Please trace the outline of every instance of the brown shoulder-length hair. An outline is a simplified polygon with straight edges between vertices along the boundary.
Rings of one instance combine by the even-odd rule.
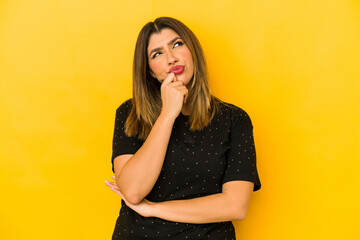
[[[186,105],[190,112],[189,119],[187,123],[191,131],[200,130],[209,124],[215,113],[216,109],[216,104],[215,97],[211,95],[209,87],[207,70],[205,58],[202,48],[199,41],[190,29],[180,21],[169,17],[161,17],[152,22],[147,23],[142,29],[139,34],[136,44],[133,63],[133,92],[132,107],[125,124],[125,132],[127,136],[136,136],[140,139],[146,139],[150,132],[161,111],[162,106],[161,93],[160,89],[161,85],[157,79],[151,76],[149,66],[147,50],[150,36],[155,33],[160,33],[163,28],[171,29],[179,35],[191,52],[194,66],[194,74],[188,85],[189,89]]]

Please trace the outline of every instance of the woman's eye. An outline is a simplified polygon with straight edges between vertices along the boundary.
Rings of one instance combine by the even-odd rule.
[[[157,56],[159,56],[157,55],[161,53],[158,52],[154,54],[152,58],[155,58]]]
[[[179,41],[180,42],[176,42],[174,45],[174,47],[183,45],[183,43]]]

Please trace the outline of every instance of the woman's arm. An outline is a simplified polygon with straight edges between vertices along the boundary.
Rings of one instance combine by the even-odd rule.
[[[122,195],[116,185],[109,182],[106,183],[114,192],[121,196],[128,206],[141,215],[145,217],[158,217],[169,221],[199,224],[204,223],[219,222],[235,220],[243,220],[246,216],[250,201],[252,190],[253,192],[254,183],[247,181],[231,181],[224,184],[222,193],[215,194],[197,198],[185,200],[177,200],[154,203],[145,199],[140,203],[136,205],[129,203]]]
[[[203,223],[219,222],[235,220],[243,220],[246,215],[250,201],[250,199],[254,184],[252,182],[244,181],[232,181],[224,184],[222,193],[215,194],[197,198],[186,200],[178,200],[155,203],[151,206],[150,215],[167,220],[171,221],[187,223],[194,223],[198,224]]]
[[[182,108],[184,100],[184,97],[188,92],[186,88],[180,81],[177,81],[175,76],[172,72],[164,81],[161,86],[162,108],[160,115],[151,130],[146,140],[137,152],[133,155],[128,154],[119,156],[114,159],[114,169],[116,177],[116,182],[120,190],[124,195],[128,202],[135,204],[140,203],[145,196],[151,191],[161,171],[172,129],[175,120]]]
[[[121,155],[114,159],[114,167],[116,178],[116,182],[120,190],[128,201],[133,204],[137,204],[149,193],[156,181],[160,173],[162,167],[166,152],[174,120],[167,118],[164,116],[160,115],[156,121],[147,139],[137,152],[129,158],[129,155]]]

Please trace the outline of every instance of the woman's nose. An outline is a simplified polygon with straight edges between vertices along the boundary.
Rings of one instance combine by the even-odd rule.
[[[178,61],[177,57],[171,52],[169,52],[168,55],[168,61],[169,65],[170,65]]]

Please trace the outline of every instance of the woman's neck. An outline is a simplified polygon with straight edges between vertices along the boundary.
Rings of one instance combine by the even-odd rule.
[[[181,112],[183,115],[190,115],[190,112],[187,110],[186,105],[183,105]]]

